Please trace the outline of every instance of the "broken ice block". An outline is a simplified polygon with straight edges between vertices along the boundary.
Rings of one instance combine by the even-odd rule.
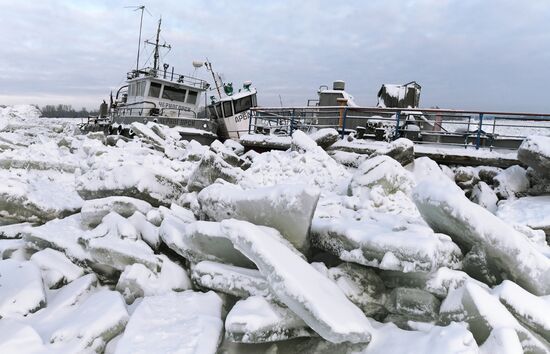
[[[523,354],[524,352],[520,341],[516,332],[511,328],[499,328],[491,330],[491,333],[485,342],[479,347],[480,351],[480,354],[492,354],[496,353],[503,354]]]
[[[123,239],[109,236],[95,238],[83,239],[86,248],[90,253],[91,257],[96,263],[110,267],[122,272],[127,265],[138,263],[142,264],[153,271],[158,271],[161,263],[158,257],[154,253],[152,249],[144,242],[140,240]]]
[[[494,179],[495,183],[495,191],[500,199],[505,199],[517,196],[527,191],[529,187],[529,181],[526,170],[518,165],[514,165],[505,169],[497,174]]]
[[[197,196],[202,210],[211,220],[218,221],[233,218],[250,222],[259,225],[269,226],[276,229],[299,250],[303,252],[308,249],[308,235],[312,219],[320,193],[319,189],[305,185],[280,185],[248,190],[244,190],[238,186],[227,184],[212,184],[201,191]]]
[[[451,291],[446,299],[442,302],[440,310],[440,318],[442,322],[447,323],[454,321],[463,321],[467,322],[478,344],[482,344],[489,336],[492,330],[500,328],[510,328],[514,329],[518,336],[524,351],[531,353],[550,353],[550,349],[545,341],[536,336],[520,324],[499,300],[477,285],[467,281],[461,288]]]
[[[239,157],[229,148],[227,147],[218,140],[213,141],[210,146],[210,151],[214,152],[219,157],[220,157],[226,162],[232,166],[238,166],[240,161]]]
[[[36,311],[46,304],[46,297],[41,275],[40,270],[33,262],[21,262],[9,259],[0,261],[0,318],[23,316]]]
[[[480,182],[475,185],[472,191],[472,195],[471,200],[475,203],[483,207],[492,213],[496,213],[498,198],[496,194],[490,186],[481,180]]]
[[[69,283],[78,278],[84,274],[84,269],[74,264],[61,252],[48,248],[35,253],[31,256],[30,261],[37,265],[41,270],[45,285],[49,288],[56,288],[64,284]]]
[[[447,353],[460,354],[478,354],[478,347],[472,335],[465,326],[459,323],[452,323],[446,327],[434,326],[425,331],[408,331],[397,328],[394,324],[388,323],[377,328],[377,333],[373,340],[361,353],[370,354],[406,353],[423,354]]]
[[[410,288],[399,287],[394,289],[391,293],[386,304],[388,311],[395,314],[408,316],[410,320],[425,321],[435,321],[438,319],[440,302],[435,296],[425,290]]]
[[[0,239],[14,239],[21,238],[22,236],[23,231],[28,227],[34,225],[31,223],[25,222],[23,223],[13,224],[0,226]]]
[[[530,293],[511,281],[505,280],[498,286],[493,289],[492,293],[499,298],[502,304],[524,325],[543,337],[545,339],[550,342],[550,303]]]
[[[111,237],[123,239],[138,240],[140,235],[139,233],[132,223],[127,219],[114,212],[111,212],[102,218],[101,223],[92,230],[86,231],[82,238],[82,239],[86,240],[103,237]]]
[[[332,128],[322,128],[311,134],[308,136],[313,140],[314,140],[317,145],[326,150],[330,146],[335,143],[340,139],[340,135],[336,129]]]
[[[186,291],[182,293],[171,293],[166,295],[146,297],[138,306],[131,317],[125,331],[116,348],[116,354],[140,354],[163,353],[200,354],[215,354],[222,336],[223,324],[221,318],[221,299],[213,292],[203,293]]]
[[[412,271],[431,271],[443,266],[456,267],[459,263],[462,256],[460,250],[447,235],[435,234],[427,226],[408,224],[397,227],[386,219],[362,221],[343,219],[315,218],[312,225],[312,243],[317,247],[332,253],[344,261],[391,270]]]
[[[115,196],[125,196],[132,197],[146,201],[154,206],[163,205],[168,205],[174,200],[176,200],[183,191],[183,186],[169,176],[147,167],[136,165],[125,165],[113,168],[109,170],[101,169],[94,169],[87,172],[78,177],[76,181],[76,188],[79,195],[85,199],[94,199]]]
[[[20,252],[25,252],[26,242],[21,239],[0,239],[0,260],[5,259],[11,258],[13,254],[17,254]]]
[[[211,184],[215,182],[216,179],[220,178],[230,183],[235,183],[242,178],[242,170],[241,170],[230,165],[214,153],[208,150],[203,156],[200,162],[190,176],[188,182],[188,187],[189,191],[199,191]]]
[[[254,262],[262,274],[266,277],[271,289],[278,299],[286,305],[312,328],[324,338],[332,342],[370,342],[373,329],[362,311],[348,300],[340,289],[331,281],[318,272],[309,264],[301,258],[279,239],[264,231],[259,227],[247,222],[230,219],[221,222],[223,233],[236,247]]]
[[[384,306],[386,301],[387,291],[381,279],[373,270],[353,263],[343,263],[335,267],[328,268],[322,263],[312,263],[311,265],[334,282],[341,289],[348,299],[356,305],[368,316],[377,318],[386,314],[386,310]]]
[[[391,194],[400,191],[408,194],[415,184],[414,178],[410,172],[406,170],[395,160],[387,156],[383,155],[371,158],[367,160],[360,165],[350,181],[348,192],[349,195],[360,196],[367,196],[369,191],[375,187],[382,188],[385,194]]]
[[[525,236],[485,209],[469,201],[458,187],[452,183],[442,180],[424,181],[417,186],[413,194],[414,201],[426,222],[437,232],[443,232],[451,236],[455,242],[465,249],[469,249],[475,244],[479,244],[499,269],[506,273],[507,277],[533,293],[539,295],[550,294],[550,259],[546,258]]]
[[[83,200],[76,192],[74,186],[74,176],[70,174],[56,173],[47,171],[43,173],[26,173],[22,176],[18,176],[12,171],[3,172],[0,176],[2,182],[0,185],[0,217],[18,221],[43,222],[76,213],[81,207]]]
[[[259,296],[252,296],[244,300],[238,301],[227,315],[225,323],[226,333],[226,337],[230,340],[235,342],[250,343],[261,343],[285,340],[300,337],[308,337],[314,335],[314,332],[297,316],[287,308],[281,306],[267,300],[263,297]]]
[[[145,201],[130,197],[120,196],[113,196],[104,198],[87,200],[83,202],[81,212],[83,225],[90,227],[94,227],[98,225],[104,217],[111,212],[115,212],[120,215],[126,218],[130,217],[134,212],[138,211],[146,215],[152,208],[151,204]]]
[[[518,150],[518,159],[538,172],[542,176],[550,176],[550,137],[544,136],[529,136],[523,141]]]
[[[378,274],[383,280],[385,285],[390,288],[405,287],[423,289],[433,294],[440,299],[444,299],[447,295],[449,291],[461,287],[466,281],[473,282],[482,287],[488,290],[489,289],[485,284],[473,279],[464,272],[443,267],[432,273],[418,272],[407,272],[407,273],[396,271],[382,271]]]
[[[124,297],[127,303],[132,303],[136,298],[155,295],[162,295],[174,291],[183,291],[191,288],[191,283],[185,269],[172,261],[164,255],[158,256],[162,261],[160,272],[153,272],[142,264],[138,263],[126,266],[119,278],[116,288]]]
[[[502,276],[499,271],[490,258],[485,250],[479,245],[474,245],[466,255],[463,260],[463,271],[475,279],[491,286],[499,284],[502,280]]]
[[[32,326],[23,323],[14,319],[2,319],[0,322],[0,352],[8,354],[15,353],[27,354],[46,352],[42,339],[37,331]]]
[[[526,197],[504,202],[500,204],[496,214],[499,217],[509,223],[523,225],[538,230],[543,230],[548,235],[550,235],[550,198],[549,194],[544,196]]]
[[[92,346],[97,348],[101,351],[105,344],[111,339],[123,331],[128,319],[128,313],[121,295],[118,292],[106,290],[100,290],[93,293],[83,301],[60,312],[53,321],[50,317],[51,324],[47,327],[47,332],[42,334],[48,337],[46,340],[54,345],[68,344],[75,341],[79,343],[77,352],[85,352],[87,348]]]
[[[139,233],[142,240],[146,242],[149,246],[155,250],[159,247],[161,242],[159,234],[159,227],[154,225],[147,220],[146,216],[138,211],[136,211],[132,216],[128,218],[128,222],[132,224]]]
[[[262,276],[258,270],[239,267],[208,261],[203,261],[196,264],[191,267],[191,276],[194,282],[201,287],[221,292],[238,297],[243,298],[256,295],[265,297],[270,295],[269,286],[264,276]]]
[[[232,264],[240,267],[253,268],[254,264],[240,252],[234,248],[233,244],[224,236],[220,224],[216,222],[212,222],[200,221],[190,224],[185,223],[179,219],[174,217],[166,217],[161,224],[159,232],[162,239],[166,244],[169,247],[177,253],[192,262],[197,263],[204,260]]]

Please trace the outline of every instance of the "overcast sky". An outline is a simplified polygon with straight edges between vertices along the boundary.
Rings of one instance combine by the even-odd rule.
[[[65,103],[78,107],[95,107],[124,81],[126,72],[135,67],[140,14],[124,6],[145,4],[153,16],[144,15],[143,39],[153,38],[159,15],[163,17],[162,38],[174,47],[164,59],[183,74],[193,73],[192,61],[209,58],[215,69],[236,86],[251,79],[259,92],[259,105],[279,105],[279,94],[284,105],[305,105],[308,98],[315,98],[318,87],[338,79],[346,80],[347,89],[361,105],[368,106],[376,104],[376,94],[382,83],[404,83],[414,80],[422,85],[421,106],[472,109],[550,112],[550,1],[428,0],[412,1],[398,0],[331,1],[288,0],[282,1],[250,0],[80,1],[59,0],[25,1],[0,0],[0,104],[35,103],[39,105]],[[151,49],[142,50],[142,64],[149,58]],[[197,76],[208,77],[203,67],[197,71]]]

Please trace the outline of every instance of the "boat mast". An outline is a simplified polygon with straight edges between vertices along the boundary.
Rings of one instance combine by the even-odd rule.
[[[221,99],[221,93],[219,84],[215,74],[212,69],[212,66],[207,57],[206,60],[205,65],[208,71],[209,70],[211,72],[214,82],[215,83],[219,98]]]
[[[154,61],[153,68],[155,71],[159,69],[159,48],[161,47],[171,49],[171,46],[165,43],[161,45],[159,44],[161,27],[161,20],[163,19],[159,18],[158,26],[155,43],[152,43],[147,40],[144,42],[151,45],[154,45],[155,49],[154,50]]]

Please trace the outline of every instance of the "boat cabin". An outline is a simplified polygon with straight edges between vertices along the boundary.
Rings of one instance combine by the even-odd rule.
[[[256,89],[240,92],[234,95],[225,97],[214,103],[208,106],[210,116],[217,119],[228,118],[246,111],[250,110],[250,108],[258,106],[257,105]]]
[[[122,103],[119,107],[119,116],[150,116],[183,117],[196,118],[199,107],[201,94],[206,91],[209,86],[206,81],[192,77],[178,74],[163,72],[159,75],[158,71],[150,68],[129,72],[128,77],[126,91],[123,95]]]

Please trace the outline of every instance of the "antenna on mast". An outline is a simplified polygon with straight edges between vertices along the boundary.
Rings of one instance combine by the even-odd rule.
[[[144,42],[147,44],[154,45],[155,49],[154,50],[154,63],[153,68],[155,71],[158,70],[159,60],[159,48],[161,47],[166,48],[170,50],[171,46],[170,45],[165,43],[161,45],[159,45],[160,36],[161,26],[162,19],[160,18],[158,23],[158,27],[156,37],[155,43],[153,43],[147,40]]]
[[[136,11],[141,10],[140,25],[139,33],[138,46],[137,52],[136,67],[136,74],[139,70],[139,61],[141,42],[142,29],[143,15],[144,11],[145,11],[150,15],[152,16],[150,12],[146,9],[144,5],[139,5],[141,6],[127,6],[124,8],[133,8],[135,12]]]

